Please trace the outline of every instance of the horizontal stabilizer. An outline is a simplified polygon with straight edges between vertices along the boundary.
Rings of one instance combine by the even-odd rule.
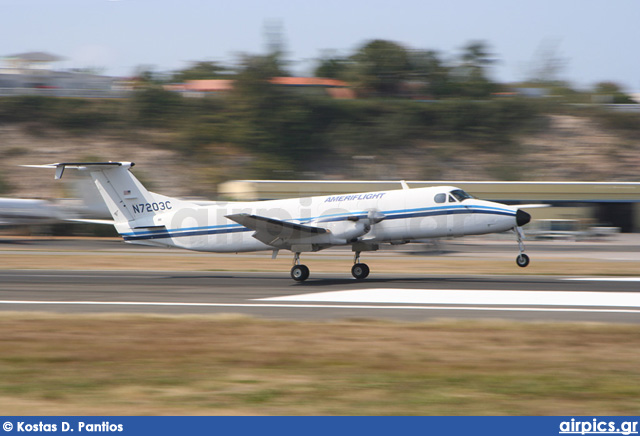
[[[115,225],[115,221],[113,220],[97,219],[67,219],[64,221],[75,222],[92,224],[109,225]]]
[[[256,232],[253,237],[266,244],[271,245],[280,245],[281,242],[295,242],[313,236],[321,234],[330,233],[327,229],[319,227],[308,226],[270,218],[243,213],[238,214],[228,215],[225,217]]]
[[[134,163],[130,162],[66,162],[62,163],[56,163],[41,165],[21,165],[22,167],[37,168],[56,168],[55,179],[61,179],[65,168],[86,169],[91,167],[118,166],[122,166],[131,167],[135,165]]]

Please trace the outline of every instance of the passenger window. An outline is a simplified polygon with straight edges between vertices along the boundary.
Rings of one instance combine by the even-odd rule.
[[[438,194],[437,194],[434,199],[436,203],[444,203],[446,200],[446,194],[442,193]]]

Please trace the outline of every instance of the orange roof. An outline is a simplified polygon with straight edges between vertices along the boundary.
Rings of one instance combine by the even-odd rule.
[[[325,88],[327,93],[334,98],[343,99],[351,99],[355,98],[355,93],[346,82],[334,79],[307,77],[275,77],[269,82],[276,85],[295,86],[313,86]],[[189,80],[182,84],[165,85],[165,89],[175,91],[209,92],[232,91],[235,80],[223,79],[211,79],[209,80]]]
[[[348,88],[329,88],[325,90],[332,98],[337,99],[353,99],[357,98],[355,93],[352,89]]]
[[[204,92],[205,91],[229,91],[233,89],[234,80],[222,79],[212,79],[210,80],[190,80],[185,82],[185,90],[188,91]]]

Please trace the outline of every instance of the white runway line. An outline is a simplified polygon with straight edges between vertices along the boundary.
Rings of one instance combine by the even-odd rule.
[[[587,292],[541,291],[489,290],[422,289],[371,288],[367,289],[326,292],[276,297],[264,298],[258,301],[294,302],[372,303],[382,304],[386,303],[405,304],[480,305],[503,306],[555,306],[578,307],[640,307],[640,293],[620,292]]]
[[[567,281],[591,281],[614,282],[640,282],[640,277],[575,277],[571,278],[566,278],[560,279]]]
[[[640,314],[640,310],[636,309],[608,308],[548,307],[530,307],[464,306],[396,305],[331,304],[259,303],[197,303],[175,302],[135,302],[113,301],[56,301],[34,300],[0,300],[0,305],[35,305],[78,306],[103,306],[158,307],[195,307],[230,308],[251,308],[322,309],[377,310],[419,310],[428,311],[432,310],[443,311],[476,311],[493,312],[497,311],[508,312],[571,312],[594,313],[613,313]]]

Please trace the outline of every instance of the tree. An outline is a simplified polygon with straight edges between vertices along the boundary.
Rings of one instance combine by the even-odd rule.
[[[183,112],[184,104],[183,98],[177,94],[163,89],[159,86],[147,86],[145,89],[137,91],[131,101],[136,114],[138,122],[143,125],[151,127],[168,126],[180,119],[178,115]]]
[[[266,55],[244,55],[240,60],[233,92],[229,100],[228,115],[225,134],[229,141],[259,155],[261,160],[267,159],[272,165],[275,155],[283,168],[300,169],[313,162],[320,149],[319,140],[322,127],[318,127],[322,107],[316,108],[316,102],[269,83],[273,77],[282,76],[287,74],[283,67],[278,52]]]
[[[314,76],[316,77],[338,79],[344,79],[352,63],[346,58],[334,56],[324,56],[318,60],[318,65],[314,71]]]
[[[528,80],[533,82],[547,85],[552,84],[559,84],[559,77],[562,70],[566,67],[568,60],[558,55],[558,48],[559,42],[554,40],[545,40],[535,52],[528,73]]]
[[[486,43],[479,41],[472,41],[465,46],[461,58],[464,65],[471,69],[472,72],[476,74],[484,74],[484,68],[485,68],[495,62],[490,57]]]
[[[159,73],[155,70],[155,66],[151,65],[140,65],[135,68],[133,74],[142,84],[149,85],[156,84],[162,81],[158,79]]]
[[[270,80],[275,77],[288,76],[288,73],[284,69],[280,57],[278,53],[264,55],[241,55],[239,64],[235,77],[234,94],[239,98],[245,97],[250,99],[261,98],[268,95],[273,92]]]
[[[402,46],[394,42],[383,40],[373,40],[364,45],[350,58],[354,62],[353,69],[354,80],[357,87],[365,93],[381,96],[394,96],[398,94],[402,83],[409,77],[410,69],[409,56],[407,50]]]
[[[189,68],[177,72],[172,76],[172,81],[182,83],[189,80],[218,79],[228,77],[229,69],[221,65],[217,62],[211,61],[198,61],[193,63]]]
[[[621,86],[619,84],[612,82],[600,82],[595,85],[594,93],[600,97],[600,100],[611,103],[618,104],[632,104],[636,102],[631,99],[631,97],[624,93]]]
[[[491,57],[486,43],[479,41],[472,41],[465,46],[461,55],[459,65],[453,70],[453,74],[459,86],[459,92],[464,96],[474,98],[480,98],[487,97],[497,89],[497,85],[490,80],[487,75],[487,68],[495,62]]]
[[[435,98],[441,98],[450,95],[452,91],[450,73],[451,68],[444,63],[438,52],[431,50],[426,51],[418,50],[409,52],[410,74],[412,80],[425,81],[424,92]]]

